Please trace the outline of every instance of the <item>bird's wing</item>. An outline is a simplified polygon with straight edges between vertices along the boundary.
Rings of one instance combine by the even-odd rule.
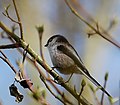
[[[107,94],[107,95],[111,97],[111,95],[98,83],[90,74],[83,64],[83,63],[80,62],[78,58],[77,58],[73,52],[63,45],[59,45],[57,48],[57,49],[65,54],[70,57],[81,70],[82,74],[86,77],[93,83],[97,86],[99,86],[101,90]],[[76,53],[78,55],[74,48],[72,47]],[[79,58],[80,58],[80,57],[79,56]]]
[[[77,52],[72,45],[69,44],[71,48],[72,50],[73,48],[73,53],[74,51],[77,56],[79,60],[83,65],[84,63],[83,64],[82,60],[78,54]]]

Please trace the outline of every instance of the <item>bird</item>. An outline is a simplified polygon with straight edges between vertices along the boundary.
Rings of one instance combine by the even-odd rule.
[[[98,87],[106,94],[110,97],[112,97],[101,85],[94,77],[92,77],[88,70],[85,66],[83,62],[77,52],[74,48],[63,35],[57,34],[52,36],[48,39],[46,45],[45,43],[45,47],[47,47],[50,55],[50,57],[54,67],[55,68],[62,74],[67,75],[76,73],[74,74],[81,74],[88,78],[92,83]]]

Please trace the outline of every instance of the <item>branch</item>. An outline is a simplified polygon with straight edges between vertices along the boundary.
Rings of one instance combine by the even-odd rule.
[[[96,28],[93,26],[82,17],[71,5],[68,1],[69,0],[64,0],[67,5],[70,9],[73,14],[75,15],[89,27],[97,34],[103,38],[117,47],[120,48],[120,43],[119,43],[109,35],[107,31],[106,31],[101,27],[100,26],[98,27],[102,30],[102,34],[98,29],[99,28]],[[98,25],[99,24],[92,19],[92,18],[89,18],[93,20],[92,21],[96,24],[97,27]]]
[[[34,62],[33,60],[34,64],[34,65],[38,71],[41,77],[42,76],[44,79],[45,77],[45,80],[49,82],[54,88],[64,101],[70,104],[71,105],[73,105],[73,103],[66,97],[65,96],[57,87],[53,81],[53,79],[52,81],[49,75],[48,78],[45,76],[38,66],[35,60]],[[47,89],[52,93],[50,94],[54,94],[53,96],[62,102],[64,102],[60,100],[62,99],[59,99],[59,97],[55,95],[55,94],[51,92],[51,90]],[[46,82],[45,84],[43,80],[42,80],[46,87],[47,83]]]
[[[108,78],[108,73],[106,73],[105,76],[104,80],[105,80],[104,84],[104,88],[106,88],[106,86]],[[103,105],[104,93],[103,91],[101,99],[101,105]]]
[[[98,89],[99,88],[96,89],[95,90],[91,84],[88,84],[89,87],[92,92],[97,103],[97,105],[101,105],[97,97],[96,92]]]
[[[60,86],[61,85],[63,87],[69,92],[80,102],[82,103],[80,104],[87,105],[91,105],[85,98],[81,96],[80,98],[79,95],[79,94],[75,92],[74,91],[69,85],[64,83],[63,78],[61,77],[53,70],[52,69],[48,64],[47,66],[47,63],[42,61],[42,60],[39,55],[35,53],[33,49],[29,46],[27,49],[28,54],[36,60],[49,74],[50,72],[50,74],[55,80],[57,77],[57,80]],[[0,27],[8,34],[17,42],[19,42],[19,43],[24,50],[26,48],[28,44],[23,40],[19,38],[16,34],[12,33],[0,20]]]
[[[54,94],[54,93],[50,88],[46,82],[44,77],[41,75],[40,76],[40,77],[42,81],[51,94],[60,101],[65,105],[67,105],[61,98]]]
[[[16,14],[18,19],[18,23],[20,28],[20,31],[21,39],[23,39],[23,32],[21,20],[16,6],[15,0],[13,0],[13,2]]]
[[[3,56],[4,57],[0,56],[0,60],[1,59],[8,64],[11,69],[12,69],[15,74],[17,73],[16,69],[14,67],[10,62],[5,54],[0,50],[0,52]]]
[[[8,10],[10,6],[9,4],[5,9],[5,14],[3,11],[2,14],[13,22],[18,24],[20,23],[12,18],[11,17],[8,12]]]
[[[15,44],[3,45],[0,46],[0,49],[7,49],[16,48],[20,47],[19,43],[15,43]]]

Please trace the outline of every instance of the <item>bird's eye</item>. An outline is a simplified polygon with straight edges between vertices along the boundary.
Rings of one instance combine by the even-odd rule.
[[[52,38],[50,38],[49,41],[50,43],[52,40]]]
[[[51,39],[48,41],[51,42],[53,40]]]

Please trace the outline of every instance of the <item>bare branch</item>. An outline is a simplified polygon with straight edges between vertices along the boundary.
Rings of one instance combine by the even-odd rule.
[[[5,13],[3,12],[1,13],[13,22],[17,23],[18,24],[20,23],[12,18],[11,17],[8,12],[8,10],[10,6],[9,4],[5,9]]]
[[[85,80],[83,79],[81,83],[81,87],[82,85],[81,90],[79,94],[80,97],[82,93],[86,84]]]
[[[95,99],[97,103],[97,105],[101,105],[96,95],[96,91],[90,83],[89,85],[88,85],[93,94]]]
[[[13,48],[11,49],[15,48],[19,48],[20,47],[19,43],[15,43],[15,44],[4,45],[0,45],[0,49],[10,49]]]
[[[5,57],[0,56],[1,59],[8,64],[11,69],[12,69],[15,74],[17,73],[16,69],[14,67],[10,62],[5,54],[0,50],[1,54]]]
[[[20,29],[21,40],[22,38],[23,40],[23,30],[21,21],[17,8],[15,1],[16,0],[13,0],[13,2],[15,10],[18,20],[19,24],[18,22]]]
[[[105,74],[105,78],[104,81],[105,79],[104,86],[102,87],[106,88],[106,86],[108,78],[108,73]],[[103,105],[104,93],[103,91],[101,99],[101,105]]]
[[[65,105],[67,105],[60,97],[54,94],[54,93],[47,84],[44,77],[41,75],[40,76],[40,77],[46,87],[52,95],[60,101]]]
[[[61,97],[64,101],[65,102],[70,103],[68,104],[73,105],[73,104],[69,99],[68,100],[66,96],[65,98],[65,96],[56,86],[54,82],[53,84],[53,80],[50,79],[50,77],[47,78],[40,69],[36,63],[36,61],[34,61],[34,65],[37,69],[40,75],[40,76],[44,77],[46,81],[47,81],[52,85],[59,95],[61,95]],[[54,94],[53,96],[56,98],[56,97],[60,98]],[[43,83],[44,83],[44,82],[43,81]],[[46,84],[45,83],[45,85],[46,85]],[[48,88],[48,90],[49,90],[49,89]],[[60,100],[61,102],[61,99]]]
[[[29,46],[29,43],[26,48],[24,50],[23,54],[23,58],[22,62],[23,64],[27,55],[27,51],[26,51]]]
[[[116,40],[111,37],[112,36],[107,33],[109,32],[106,32],[103,28],[99,26],[99,30],[100,29],[103,31],[101,32],[97,29],[95,29],[97,28],[93,26],[82,17],[71,5],[68,1],[69,0],[64,0],[67,5],[70,9],[73,14],[75,15],[88,26],[97,34],[101,36],[103,38],[111,43],[117,47],[120,48],[120,42],[119,44]],[[90,16],[90,20],[91,18],[96,25],[98,23],[96,22],[95,22]]]

